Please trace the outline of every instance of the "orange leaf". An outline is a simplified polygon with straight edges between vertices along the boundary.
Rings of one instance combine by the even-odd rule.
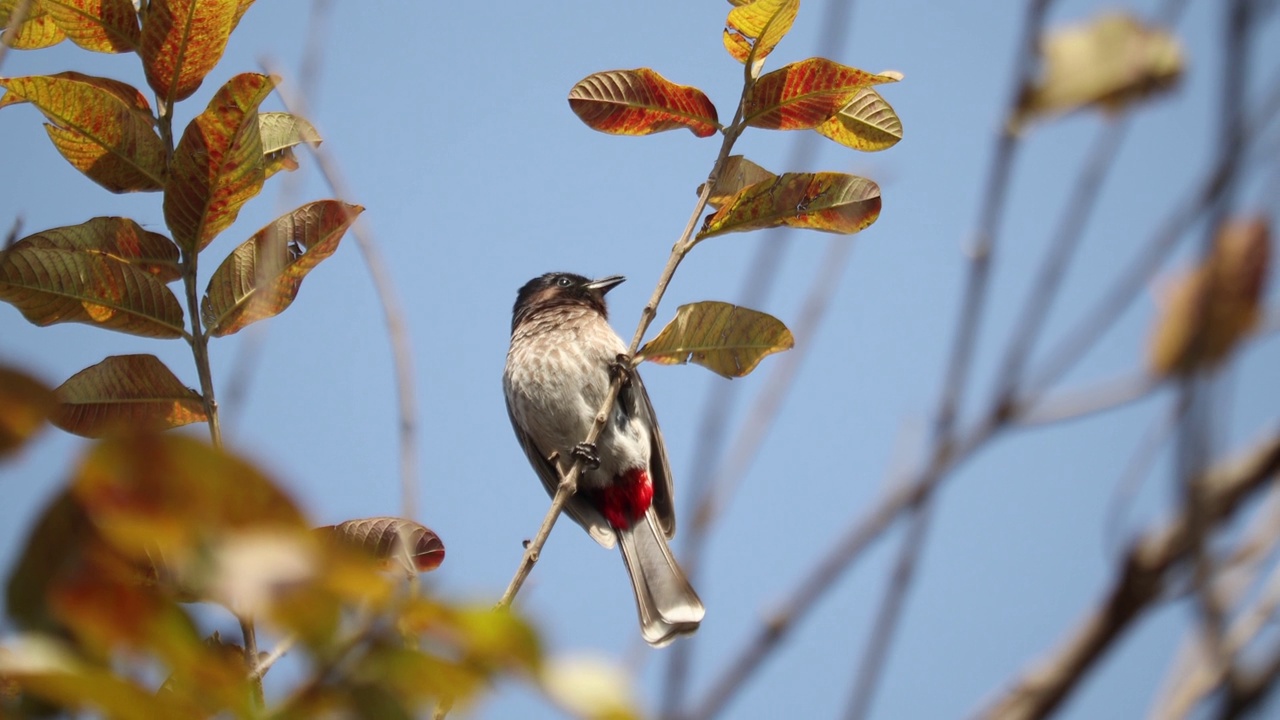
[[[13,304],[32,323],[43,326],[61,322],[83,322],[122,332],[149,337],[164,338],[182,337],[185,333],[183,311],[172,291],[153,275],[115,257],[93,252],[36,247],[21,243],[0,255],[0,299]]]
[[[288,308],[298,293],[303,278],[317,265],[335,252],[342,236],[364,208],[334,200],[312,202],[276,219],[234,250],[212,275],[202,306],[202,316],[211,335],[220,336],[231,334],[254,322],[276,315]]]
[[[141,53],[147,80],[154,91],[169,105],[190,96],[221,58],[230,34],[243,11],[239,0],[151,0],[143,23]]]
[[[818,173],[786,173],[774,179],[746,187],[715,213],[707,218],[698,236],[699,240],[719,234],[780,226],[803,228],[843,234],[857,233],[877,220],[881,206],[879,186],[865,178],[837,173],[822,172]]]
[[[815,128],[816,132],[845,146],[867,152],[883,150],[893,146],[902,139],[903,131],[901,120],[891,106],[872,88],[864,88],[857,93],[852,101],[837,113]]]
[[[793,348],[794,340],[792,334],[781,321],[768,314],[722,302],[704,301],[679,307],[673,320],[652,340],[644,345],[637,354],[638,359],[664,364],[683,364],[693,361],[726,378],[742,377],[750,373],[766,355]]]
[[[568,96],[571,109],[591,128],[604,132],[623,135],[645,135],[685,127],[699,137],[711,136],[720,127],[715,107],[702,91],[693,87],[674,84],[649,68],[600,72],[586,77],[572,88]]]
[[[33,103],[51,123],[46,129],[55,146],[70,163],[93,180],[112,192],[151,191],[164,187],[165,150],[164,143],[155,130],[149,106],[136,89],[118,81],[70,72],[55,75],[9,78],[0,81],[8,91],[0,101],[0,107],[23,102]]]
[[[266,175],[258,121],[257,108],[274,87],[271,78],[257,74],[240,74],[228,81],[211,100],[206,110],[189,123],[174,153],[170,181],[165,189],[164,208],[165,218],[176,242],[184,249],[198,251],[202,249],[235,220],[241,207],[261,190]]]
[[[21,3],[16,0],[0,0],[0,30],[4,31],[0,37],[0,43],[17,50],[29,50],[46,48],[60,43],[66,36],[40,2],[33,0],[27,7],[27,12],[21,23],[11,33],[7,30],[14,11]]]
[[[413,521],[394,517],[376,517],[342,522],[335,526],[326,526],[318,529],[334,539],[368,553],[388,566],[394,563],[402,565],[407,561],[412,563],[412,567],[405,568],[407,572],[425,572],[436,569],[442,562],[445,556],[444,545],[436,533],[425,526]]]
[[[40,0],[40,5],[46,9],[57,26],[79,47],[92,51],[113,53],[137,51],[141,35],[138,14],[130,0]]]
[[[54,410],[55,402],[52,392],[41,383],[26,374],[0,365],[0,457],[10,454],[17,449],[39,430]]]
[[[22,239],[15,247],[22,246],[51,249],[76,250],[106,255],[119,261],[131,264],[151,274],[164,283],[180,278],[179,251],[176,245],[165,236],[145,230],[132,220],[118,217],[98,217],[78,225],[47,229]]]
[[[723,36],[725,47],[734,58],[742,63],[762,61],[791,29],[799,10],[799,0],[753,0],[737,6],[729,12]]]
[[[151,355],[136,355],[111,356],[71,377],[54,391],[60,406],[53,420],[54,424],[68,432],[87,437],[99,437],[115,429],[157,431],[206,420],[203,402],[200,395],[185,385],[157,358]]]
[[[754,86],[744,110],[744,120],[749,126],[785,130],[808,129],[818,126],[851,102],[861,89],[873,85],[898,81],[895,76],[886,74],[876,75],[822,58],[811,58],[784,67],[760,77]]]
[[[776,180],[777,176],[741,155],[728,156],[708,196],[708,204],[714,207],[720,207],[744,188],[757,183]],[[698,193],[702,193],[702,186],[698,187]]]
[[[1163,308],[1150,342],[1149,361],[1153,372],[1161,376],[1215,368],[1256,328],[1262,312],[1260,305],[1268,279],[1270,246],[1269,227],[1264,219],[1230,221],[1218,231],[1212,252],[1202,265],[1171,281],[1163,299]]]

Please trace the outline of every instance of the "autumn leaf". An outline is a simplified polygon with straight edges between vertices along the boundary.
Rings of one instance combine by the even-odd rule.
[[[53,20],[72,42],[84,49],[97,52],[114,53],[135,51],[139,48],[141,35],[138,14],[131,0],[40,0],[39,5],[45,9]]]
[[[11,454],[41,429],[54,410],[56,402],[53,393],[40,382],[26,374],[5,366],[0,366],[0,458]]]
[[[274,87],[271,78],[258,74],[240,74],[228,81],[211,100],[206,110],[188,124],[174,154],[170,181],[165,189],[164,210],[166,221],[180,247],[198,252],[234,221],[243,205],[260,191],[265,178],[265,166],[260,135],[257,108]]]
[[[165,146],[154,127],[154,120],[146,101],[136,89],[122,82],[65,71],[56,75],[19,77],[0,80],[0,85],[9,91],[0,100],[0,107],[30,101],[51,122],[45,127],[56,148],[75,167],[100,185],[113,192],[154,191],[163,188],[165,180]]]
[[[43,326],[61,322],[82,322],[122,332],[149,337],[164,338],[182,337],[185,333],[182,308],[172,291],[152,274],[108,255],[78,250],[51,249],[26,245],[14,247],[0,255],[0,299],[14,305],[32,323]]]
[[[1158,377],[1215,368],[1257,327],[1262,313],[1261,303],[1268,279],[1270,247],[1269,227],[1264,219],[1230,221],[1218,232],[1211,254],[1202,265],[1171,280],[1165,289],[1161,312],[1150,342],[1149,359],[1151,369]]]
[[[21,0],[0,0],[0,30],[4,31],[0,38],[0,45],[5,45],[17,50],[30,50],[47,48],[60,43],[66,36],[40,2],[32,1],[27,7],[26,14],[19,25],[11,32],[7,29],[16,10],[21,4]]]
[[[179,251],[176,245],[165,236],[144,229],[131,219],[118,217],[97,217],[78,225],[53,228],[36,233],[20,240],[15,246],[57,249],[98,253],[135,266],[153,275],[162,282],[167,283],[180,278]]]
[[[742,63],[758,63],[764,59],[790,30],[796,18],[799,7],[799,0],[753,0],[737,6],[729,12],[723,34],[724,44],[730,55]]]
[[[364,208],[326,199],[305,205],[275,220],[233,251],[213,274],[202,304],[202,316],[210,334],[216,336],[231,334],[254,322],[276,315],[288,308],[298,293],[302,280],[317,265],[335,252],[342,236]]]
[[[711,136],[720,128],[715,107],[702,91],[693,87],[674,84],[649,68],[600,72],[586,77],[572,88],[569,94],[569,105],[582,121],[594,130],[621,135],[645,135],[685,127],[699,137]]]
[[[394,517],[376,517],[342,522],[337,525],[318,528],[321,533],[338,542],[370,554],[388,567],[394,564],[402,567],[409,573],[432,571],[441,564],[445,556],[445,548],[437,534],[425,526],[413,521]],[[404,568],[406,561],[410,566]]]
[[[836,142],[856,150],[867,152],[884,150],[898,143],[903,138],[903,128],[900,118],[890,105],[872,88],[862,88],[848,105],[816,127],[815,131]]]
[[[722,302],[706,301],[678,307],[675,317],[655,338],[640,348],[636,359],[665,364],[682,364],[692,361],[728,378],[746,376],[767,355],[792,348],[794,340],[790,331],[777,319],[767,314]]]
[[[717,177],[708,197],[708,204],[713,207],[720,207],[744,188],[750,185],[775,180],[777,176],[741,155],[729,156]],[[701,194],[703,188],[700,184],[697,192]]]
[[[54,391],[58,404],[53,423],[67,432],[87,437],[99,437],[113,430],[127,429],[153,431],[167,429],[207,420],[201,395],[184,385],[155,355],[134,355],[111,356],[71,377]]]
[[[221,58],[230,34],[243,11],[239,0],[150,0],[143,24],[141,54],[147,81],[160,98],[169,106],[192,95]]]
[[[1182,51],[1177,39],[1166,30],[1146,26],[1128,14],[1107,13],[1088,23],[1061,28],[1046,35],[1041,42],[1043,65],[1041,76],[1021,98],[1012,122],[1016,128],[1033,118],[1062,114],[1093,105],[1115,112],[1135,102],[1171,89],[1181,77],[1183,69]]]
[[[759,77],[744,108],[744,121],[747,125],[769,129],[791,130],[815,128],[851,102],[860,90],[873,85],[898,81],[895,74],[873,74],[822,58],[812,58],[791,64]]]
[[[698,241],[720,234],[781,226],[811,229],[842,234],[856,233],[873,223],[880,213],[881,201],[879,186],[865,178],[838,173],[822,172],[818,173],[786,173],[773,180],[747,186],[707,219],[697,237]]]

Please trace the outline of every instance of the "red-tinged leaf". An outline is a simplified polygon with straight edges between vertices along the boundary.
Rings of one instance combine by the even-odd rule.
[[[820,134],[850,148],[866,152],[880,151],[893,146],[903,138],[903,129],[901,120],[891,106],[875,91],[869,88],[864,88],[858,92],[850,103],[815,129]]]
[[[8,91],[0,101],[0,107],[23,102],[33,103],[51,123],[46,128],[55,146],[71,164],[99,184],[113,192],[154,191],[164,187],[166,147],[155,129],[149,107],[136,89],[118,81],[70,72],[49,76],[34,76],[2,79],[0,83]]]
[[[749,126],[785,130],[810,129],[818,126],[851,102],[861,89],[878,84],[898,81],[895,76],[887,74],[873,74],[822,58],[811,58],[784,67],[760,77],[754,86],[744,110],[744,120]]]
[[[747,186],[763,182],[775,180],[777,176],[741,155],[734,155],[728,157],[712,188],[707,203],[713,207],[720,207]],[[702,193],[702,186],[698,187],[698,194]]]
[[[166,284],[180,278],[179,250],[173,242],[163,235],[145,230],[131,219],[118,217],[98,217],[78,225],[48,229],[26,237],[16,243],[13,248],[28,247],[79,251],[102,254],[137,267],[153,275]]]
[[[738,5],[728,13],[723,39],[726,48],[735,59],[743,63],[755,63],[764,59],[790,30],[798,13],[799,0],[753,0]]]
[[[699,240],[720,234],[781,226],[811,229],[842,234],[852,234],[863,230],[877,219],[882,206],[879,186],[865,178],[837,173],[822,172],[818,173],[786,173],[774,180],[755,184],[744,189],[715,213],[707,218],[698,236]]]
[[[22,372],[0,365],[0,458],[10,454],[20,447],[41,428],[55,409],[55,400],[51,391],[40,382]]]
[[[110,356],[71,377],[54,391],[59,407],[53,418],[54,424],[68,432],[87,437],[100,437],[114,430],[156,431],[168,429],[207,419],[201,396],[185,385],[157,358],[151,355]]]
[[[402,567],[409,573],[435,570],[442,562],[445,556],[445,548],[437,534],[428,528],[414,521],[393,517],[375,517],[342,522],[337,525],[319,528],[320,532],[345,545],[369,554],[383,563],[385,567],[395,566]]]
[[[230,34],[243,11],[239,0],[151,0],[143,23],[141,52],[147,81],[160,98],[168,105],[189,97],[221,58]]]
[[[154,276],[130,264],[99,253],[25,246],[13,248],[0,255],[0,299],[13,305],[32,323],[43,326],[61,322],[81,322],[131,334],[159,338],[177,338],[185,335],[183,310],[173,292]]]
[[[91,51],[113,53],[137,51],[140,43],[140,26],[137,12],[131,0],[40,0],[40,5],[47,10],[54,21],[70,40],[80,47]]]
[[[645,135],[685,127],[699,137],[711,136],[720,128],[715,107],[702,91],[694,87],[675,84],[648,68],[595,73],[585,78],[573,87],[569,94],[569,105],[588,127],[604,132],[623,135]]]
[[[62,41],[66,36],[40,2],[34,0],[28,4],[26,13],[22,21],[12,32],[7,29],[13,14],[23,0],[0,0],[0,30],[4,30],[0,37],[0,44],[5,45],[17,50],[30,50],[50,47]]]
[[[165,190],[164,207],[165,219],[179,246],[190,251],[200,251],[235,220],[241,207],[261,190],[265,177],[265,167],[258,121],[257,108],[274,87],[271,78],[257,74],[242,74],[234,77],[218,91],[205,110],[188,125],[176,149],[171,167],[171,179]]]
[[[672,321],[652,340],[644,345],[637,354],[638,359],[664,364],[684,364],[691,361],[707,368],[726,378],[742,377],[751,372],[766,355],[793,348],[794,337],[783,323],[768,314],[722,302],[706,301],[680,306]]]
[[[1106,13],[1087,23],[1065,27],[1046,34],[1041,43],[1044,70],[1033,86],[1021,97],[1012,122],[1016,128],[1031,119],[1067,113],[1089,106],[1098,106],[1113,112],[1139,101],[1173,88],[1183,74],[1184,65],[1181,48],[1176,38],[1166,29],[1148,26],[1126,14]]]
[[[342,236],[364,208],[334,200],[313,202],[275,220],[233,251],[211,277],[202,306],[202,317],[210,334],[216,337],[231,334],[254,322],[276,315],[288,308],[298,293],[303,279],[315,266],[335,252]]]

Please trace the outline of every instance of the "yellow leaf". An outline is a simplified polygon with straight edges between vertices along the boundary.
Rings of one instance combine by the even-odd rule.
[[[0,366],[0,458],[13,452],[42,427],[55,408],[55,400],[52,392],[37,380],[12,368]]]
[[[799,9],[799,0],[752,0],[738,5],[728,13],[723,37],[726,48],[735,59],[743,63],[761,61],[769,54],[792,27]]]
[[[865,152],[884,150],[896,144],[903,138],[903,128],[900,118],[889,104],[872,88],[863,88],[844,108],[817,127],[815,131],[832,140],[848,147]]]
[[[789,330],[777,319],[767,314],[721,302],[706,301],[678,307],[675,317],[654,339],[644,345],[637,354],[638,359],[664,364],[684,364],[691,360],[727,378],[741,377],[751,372],[766,355],[793,348],[794,340]]]
[[[1067,113],[1088,106],[1098,106],[1111,111],[1118,111],[1134,102],[1172,88],[1181,77],[1183,69],[1182,51],[1177,39],[1165,30],[1146,26],[1128,14],[1107,13],[1088,23],[1061,28],[1048,34],[1042,41],[1043,68],[1040,78],[1022,98],[1012,121],[1016,128],[1031,119]]]
[[[716,179],[708,199],[708,204],[715,208],[721,206],[744,188],[753,184],[775,180],[777,176],[741,155],[734,155],[727,158],[724,166]],[[697,193],[701,194],[703,187],[699,186]]]
[[[786,173],[772,180],[756,183],[743,189],[716,212],[707,218],[697,237],[700,240],[720,234],[781,226],[795,227],[844,234],[857,233],[877,220],[881,208],[879,185],[865,178],[838,173]]]

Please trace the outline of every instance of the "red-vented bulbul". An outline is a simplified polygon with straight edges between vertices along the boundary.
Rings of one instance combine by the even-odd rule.
[[[565,512],[605,548],[619,545],[633,585],[643,638],[655,648],[670,643],[677,635],[694,633],[704,615],[703,605],[671,553],[667,541],[675,532],[672,479],[664,442],[649,398],[636,371],[617,365],[628,349],[608,323],[605,293],[625,280],[618,275],[594,281],[571,273],[547,273],[528,282],[519,290],[513,312],[511,342],[504,374],[504,393],[515,433],[549,495],[555,495],[561,473],[567,473],[577,457],[585,462],[576,493],[565,507]],[[582,444],[617,372],[625,372],[624,384],[595,446]]]

